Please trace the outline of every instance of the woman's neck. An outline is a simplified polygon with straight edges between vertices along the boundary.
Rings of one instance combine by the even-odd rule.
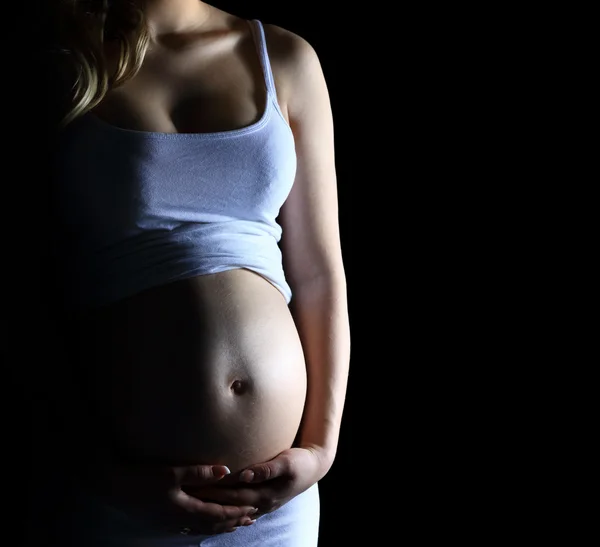
[[[144,7],[144,11],[152,39],[155,40],[161,37],[176,34],[184,34],[197,30],[207,22],[211,15],[212,7],[205,3],[198,0],[139,0]]]

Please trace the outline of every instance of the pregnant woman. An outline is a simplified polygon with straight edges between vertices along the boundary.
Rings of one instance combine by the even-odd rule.
[[[85,416],[86,431],[78,430],[86,457],[77,456],[74,500],[60,520],[63,545],[99,547],[240,546],[317,547],[319,519],[318,484],[334,463],[346,392],[350,348],[345,276],[339,234],[332,114],[322,67],[312,46],[294,32],[253,19],[241,18],[198,0],[57,1],[57,35],[67,103],[57,145],[54,203],[58,224],[58,276],[66,320],[65,341],[83,404],[71,412]]]

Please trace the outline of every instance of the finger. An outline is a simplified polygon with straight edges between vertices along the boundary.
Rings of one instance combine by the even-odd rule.
[[[231,532],[243,526],[251,526],[256,522],[256,518],[247,516],[239,519],[233,519],[221,522],[212,522],[200,521],[188,515],[184,519],[180,519],[178,524],[174,524],[168,527],[168,531],[172,533],[178,533],[186,535],[191,534],[201,534],[210,535]]]
[[[176,467],[175,472],[179,484],[184,485],[192,485],[201,486],[221,479],[231,473],[228,467],[223,465],[192,465],[194,466]]]
[[[240,527],[244,527],[253,525],[256,521],[256,518],[246,517],[242,517],[244,518],[233,520],[225,521],[225,522],[212,525],[210,532],[214,534],[234,532],[236,530]]]
[[[180,489],[175,495],[174,502],[182,509],[189,513],[193,513],[204,520],[208,520],[216,522],[225,522],[229,520],[237,520],[254,514],[258,511],[254,506],[248,505],[223,505],[213,502],[205,502],[195,497],[189,495]]]
[[[241,487],[235,488],[217,488],[205,487],[200,490],[196,491],[190,489],[185,492],[198,499],[211,501],[223,505],[240,506],[246,506],[257,507],[261,500],[271,494],[271,490],[262,486],[259,488],[245,488]]]
[[[287,458],[281,457],[276,457],[274,459],[264,463],[252,465],[240,473],[239,480],[243,482],[252,483],[262,482],[273,479],[277,477],[285,475],[289,470],[289,463]]]

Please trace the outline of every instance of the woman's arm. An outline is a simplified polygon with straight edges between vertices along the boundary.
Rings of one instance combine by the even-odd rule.
[[[332,112],[327,86],[320,62],[314,48],[300,37],[293,37],[293,63],[289,64],[285,98],[289,122],[295,137],[297,160],[297,173],[293,188],[281,211],[280,220],[283,230],[281,245],[286,275],[293,294],[290,305],[302,342],[308,370],[308,396],[297,446],[314,449],[322,460],[324,473],[328,470],[335,457],[346,393],[350,352],[350,339],[345,274],[342,256],[338,216],[338,195],[334,151],[334,134]]]

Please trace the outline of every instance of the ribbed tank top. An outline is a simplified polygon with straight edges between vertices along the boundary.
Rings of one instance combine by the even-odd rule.
[[[115,302],[149,288],[190,277],[241,268],[256,272],[274,285],[290,303],[291,291],[284,274],[279,243],[282,233],[276,218],[292,187],[296,170],[296,158],[293,134],[279,107],[262,24],[252,19],[250,24],[263,71],[267,91],[264,112],[257,122],[239,129],[208,133],[165,133],[130,130],[111,125],[89,112],[67,126],[60,139],[57,158],[58,175],[57,206],[62,232],[60,243],[62,266],[60,276],[64,282],[66,306],[72,310],[83,310]]]

